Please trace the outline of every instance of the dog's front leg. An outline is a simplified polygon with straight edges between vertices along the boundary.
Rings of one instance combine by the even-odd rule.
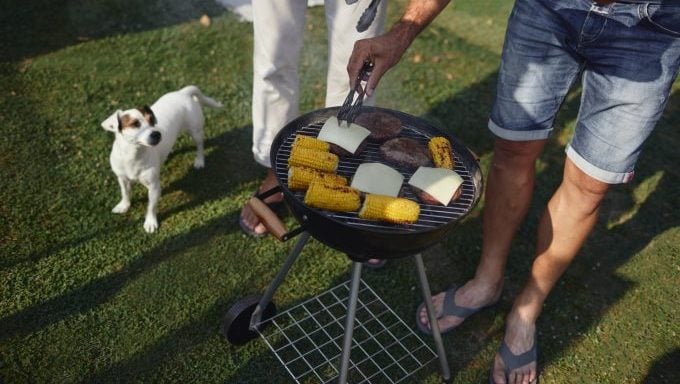
[[[122,176],[118,176],[118,181],[120,186],[121,192],[121,200],[112,210],[113,213],[123,213],[127,212],[130,206],[131,181],[126,177]]]
[[[159,198],[161,193],[160,187],[160,183],[157,179],[157,181],[149,183],[147,186],[148,190],[148,205],[145,220],[143,227],[147,233],[152,233],[156,231],[158,227],[158,223],[156,215],[156,209]]]

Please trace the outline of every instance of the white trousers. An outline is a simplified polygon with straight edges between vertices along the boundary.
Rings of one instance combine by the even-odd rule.
[[[270,151],[272,142],[277,133],[289,122],[299,116],[299,61],[303,40],[307,4],[307,0],[252,0],[254,29],[252,118],[253,122],[253,144],[252,149],[256,162],[268,168],[271,168]],[[344,0],[325,0],[325,11],[328,40],[328,59],[327,82],[325,103],[327,107],[341,105],[349,90],[349,79],[346,69],[355,41],[377,35],[383,32],[387,0],[382,0],[376,17],[367,31],[359,34],[356,30],[356,25],[361,15],[370,3],[370,0],[360,0],[348,6]]]

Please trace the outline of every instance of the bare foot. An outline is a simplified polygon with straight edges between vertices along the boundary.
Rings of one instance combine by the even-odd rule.
[[[267,233],[267,229],[259,220],[247,203],[242,209],[240,214],[243,222],[246,226],[254,231],[258,236]],[[259,188],[257,193],[263,193],[277,186],[278,184],[277,178],[271,169],[267,169],[267,173],[265,178]],[[271,196],[270,196],[263,201],[266,203],[273,203],[282,201],[283,197],[282,193],[277,193]]]
[[[536,327],[534,322],[524,320],[513,311],[508,316],[504,338],[505,343],[512,354],[517,356],[525,353],[529,351],[534,347]],[[534,360],[524,365],[517,367],[508,366],[512,362],[505,361],[499,352],[495,354],[492,376],[494,383],[525,384],[531,384],[537,382],[537,361]],[[507,377],[505,371],[508,370]]]
[[[461,307],[473,309],[476,308],[482,308],[496,302],[500,296],[502,286],[490,286],[486,284],[479,283],[473,279],[457,289],[454,296],[454,304]],[[443,309],[446,290],[432,297],[434,311],[438,318],[438,324],[440,331],[449,330],[453,329],[460,325],[466,318],[453,315],[441,316]],[[426,308],[423,306],[419,314],[419,322],[427,328],[431,330]]]

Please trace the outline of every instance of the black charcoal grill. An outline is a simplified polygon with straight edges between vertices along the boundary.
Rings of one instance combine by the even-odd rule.
[[[346,383],[348,378],[355,379],[349,372],[350,368],[361,372],[360,366],[350,361],[354,323],[357,312],[358,294],[360,290],[362,262],[370,258],[390,259],[412,256],[417,266],[418,279],[433,329],[433,335],[444,381],[450,381],[451,376],[432,308],[431,295],[420,252],[440,241],[451,232],[462,218],[474,208],[482,193],[482,175],[476,156],[461,143],[424,120],[401,112],[375,107],[362,107],[362,112],[381,111],[398,117],[402,123],[402,136],[416,139],[425,145],[432,136],[446,136],[451,143],[455,160],[455,171],[464,179],[461,197],[447,207],[422,204],[418,222],[411,224],[395,224],[361,219],[354,213],[338,213],[311,208],[304,204],[304,192],[294,192],[287,188],[288,160],[295,137],[300,134],[316,137],[327,118],[337,114],[339,108],[327,108],[304,115],[287,124],[274,139],[271,151],[272,166],[281,186],[253,198],[249,203],[272,234],[283,241],[303,233],[265,294],[245,298],[233,306],[225,316],[222,331],[226,338],[234,344],[242,344],[260,335],[267,341],[263,333],[264,327],[277,320],[276,309],[271,300],[275,291],[282,282],[310,236],[331,247],[346,253],[353,262],[346,312],[341,355],[329,357],[327,363],[339,357],[341,362],[330,378],[316,372],[314,364],[307,362],[316,381]],[[384,162],[379,153],[379,144],[369,143],[360,155],[340,159],[337,173],[351,179],[360,164],[366,162]],[[284,200],[301,226],[290,232],[261,200],[279,191],[283,192]],[[413,172],[390,165],[404,175],[403,197],[419,201],[406,184]],[[360,373],[358,382],[374,382],[375,377]],[[272,344],[267,342],[283,364],[287,364]],[[398,382],[389,377],[381,377],[375,382]],[[297,382],[302,382],[301,377],[288,370]],[[296,347],[300,359],[307,361],[304,354]],[[306,332],[305,337],[310,338],[314,332]],[[403,368],[406,377],[410,374]]]

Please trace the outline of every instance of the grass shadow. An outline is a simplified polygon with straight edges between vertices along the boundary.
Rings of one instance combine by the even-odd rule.
[[[150,381],[155,381],[154,369],[160,366],[165,361],[171,360],[179,353],[189,351],[214,338],[217,331],[215,319],[220,317],[225,303],[217,302],[188,324],[169,332],[151,345],[144,348],[138,352],[120,361],[108,365],[102,370],[82,380],[83,383],[145,382]],[[201,381],[199,372],[194,379]],[[215,351],[218,353],[226,351]]]
[[[166,167],[184,167],[189,168],[182,178],[173,181],[163,188],[159,202],[158,219],[162,231],[163,221],[178,213],[224,198],[244,183],[250,182],[260,177],[254,172],[256,168],[248,155],[241,149],[249,141],[249,125],[231,130],[209,139],[205,142],[206,160],[204,169],[196,170],[191,167],[189,160],[183,158],[195,155],[195,145],[186,137],[180,137],[181,143],[177,143],[177,150],[173,152],[161,170],[161,184],[166,185],[164,174],[169,171]],[[120,198],[119,186],[115,182],[109,186],[111,206],[106,206],[103,213],[112,217],[106,228],[83,233],[79,232],[73,237],[65,241],[52,242],[43,248],[39,248],[24,258],[4,258],[0,260],[0,269],[10,269],[21,263],[36,262],[70,248],[75,248],[105,235],[112,230],[122,230],[133,221],[140,227],[144,216],[135,208],[145,207],[148,203],[146,189],[138,183],[133,186],[132,203],[132,211],[124,215],[112,214],[110,210]],[[171,197],[174,192],[182,193],[182,198]],[[235,218],[230,215],[228,221],[235,222]]]
[[[125,285],[151,270],[158,265],[167,261],[183,251],[208,241],[211,237],[224,232],[224,223],[223,218],[216,218],[206,222],[200,228],[169,238],[158,246],[145,252],[140,256],[117,271],[108,274],[101,278],[95,279],[73,290],[0,319],[0,342],[10,338],[26,336],[72,316],[89,311],[105,303],[117,294]]]
[[[0,43],[0,61],[18,61],[91,40],[105,37],[138,32],[160,28],[197,19],[204,14],[214,17],[227,11],[216,2],[209,2],[201,0],[169,1],[115,0],[90,1],[82,0],[35,0],[27,2],[11,0],[3,8],[3,14],[0,18],[0,34],[4,35]]]
[[[642,382],[644,384],[671,384],[680,382],[680,370],[677,365],[678,361],[680,361],[680,348],[676,348],[675,350],[671,351],[659,359],[655,361],[647,375]]]
[[[217,233],[223,234],[241,230],[234,224],[238,215],[238,210],[202,223],[200,228],[163,240],[160,245],[145,252],[139,257],[119,270],[89,282],[78,288],[0,319],[0,341],[31,334],[69,317],[92,309],[108,301],[129,282],[184,250],[199,244]],[[161,195],[159,214],[160,231],[163,231],[164,222],[175,214],[222,199],[244,183],[254,182],[257,178],[250,154],[242,150],[249,139],[250,131],[247,126],[227,131],[206,141],[206,168],[197,171],[193,169],[177,180],[170,182]],[[30,261],[35,262],[68,248],[81,245],[95,238],[120,235],[120,232],[139,232],[143,216],[136,217],[137,212],[130,213],[126,216],[116,216],[106,210],[112,217],[105,230],[96,231],[54,244],[30,254]],[[184,157],[193,157],[195,147],[189,138],[183,138],[164,166],[175,167],[179,161],[185,164]],[[147,207],[146,190],[137,184],[132,205]],[[178,190],[187,194],[186,202],[174,205],[177,199],[170,196]],[[3,261],[2,267],[9,269],[28,260],[11,260]],[[116,196],[112,201],[119,199],[119,190],[114,183],[110,192]],[[164,179],[162,171],[161,178],[162,184]],[[192,163],[187,159],[186,164]]]

